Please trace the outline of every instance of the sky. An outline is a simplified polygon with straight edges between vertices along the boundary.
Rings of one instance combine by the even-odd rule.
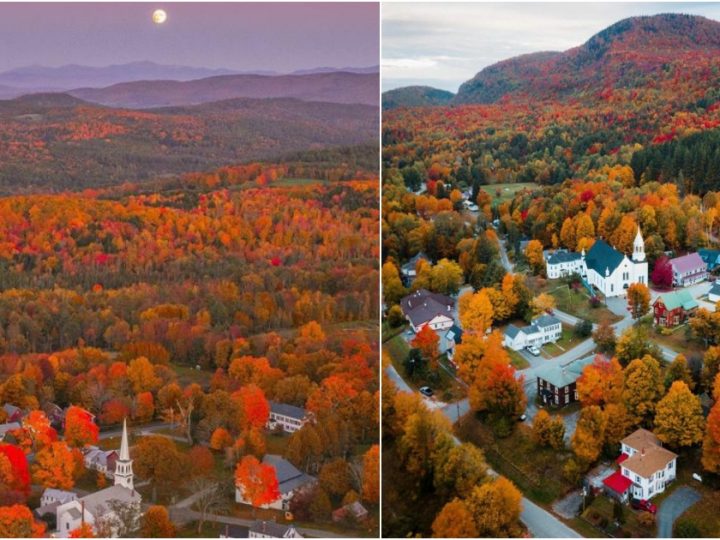
[[[66,64],[101,66],[139,61],[151,61],[155,63],[241,70],[271,70],[283,72],[316,67],[360,67],[377,65],[379,56],[379,8],[377,3],[319,3],[199,3],[0,3],[0,71],[28,65],[60,66]],[[169,17],[163,25],[154,25],[150,16],[158,7],[165,10]]]
[[[384,3],[382,9],[382,68],[383,90],[412,85],[427,85],[455,92],[461,83],[471,78],[483,68],[505,59],[522,54],[541,51],[563,51],[580,45],[601,30],[622,19],[632,16],[674,12],[702,15],[720,21],[720,3],[496,3],[490,4]]]

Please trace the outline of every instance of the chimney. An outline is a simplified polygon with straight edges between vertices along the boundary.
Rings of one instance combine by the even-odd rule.
[[[645,454],[645,450],[644,446],[641,450],[641,458],[644,458]]]

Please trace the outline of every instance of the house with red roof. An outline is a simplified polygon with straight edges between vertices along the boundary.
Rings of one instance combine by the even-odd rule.
[[[673,282],[674,286],[687,286],[706,280],[708,275],[707,268],[707,264],[698,253],[691,253],[683,256],[674,258],[670,260],[673,273]]]
[[[626,503],[630,498],[648,500],[658,494],[664,492],[666,487],[676,478],[677,470],[677,455],[663,447],[659,439],[651,431],[640,428],[621,441],[622,452],[616,461],[619,466],[618,470],[603,480],[604,487],[607,494]]]

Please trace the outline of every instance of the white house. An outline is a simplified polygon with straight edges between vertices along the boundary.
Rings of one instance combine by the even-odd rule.
[[[677,470],[677,455],[663,447],[658,438],[651,432],[641,428],[637,430],[621,441],[622,452],[617,461],[620,467],[614,474],[604,480],[605,486],[611,489],[614,495],[621,500],[627,501],[629,497],[647,500],[665,491],[666,486],[676,478]]]
[[[257,520],[249,527],[248,534],[248,538],[304,538],[297,530],[293,524],[285,525],[273,521]]]
[[[566,253],[558,257],[557,253],[546,257],[546,271],[549,278],[556,278],[573,273],[577,273],[584,277],[590,285],[595,287],[606,297],[622,296],[630,285],[634,283],[648,284],[648,268],[644,248],[644,242],[639,226],[633,244],[633,252],[630,258],[609,245],[602,239],[597,239],[588,253],[579,254],[580,262],[576,259],[577,254]]]
[[[404,315],[409,322],[413,330],[417,333],[425,326],[429,326],[434,330],[447,330],[455,324],[453,310],[455,302],[452,298],[441,294],[431,292],[425,289],[420,289],[400,300],[400,305]]]
[[[585,252],[579,253],[562,249],[547,254],[546,259],[546,274],[549,279],[556,279],[574,274],[578,274],[582,276],[586,275],[585,261],[584,263]]]
[[[270,412],[267,425],[267,428],[273,430],[279,426],[284,432],[293,433],[303,427],[308,420],[307,411],[303,408],[287,404],[270,401]]]
[[[64,504],[77,499],[77,494],[71,491],[67,491],[53,488],[46,488],[41,497],[41,506],[45,506],[54,503]]]
[[[671,259],[670,262],[673,273],[673,285],[685,287],[706,280],[708,275],[707,268],[707,264],[698,253],[691,253],[683,256]]]
[[[94,531],[114,537],[118,536],[119,525],[117,523],[118,518],[113,508],[114,504],[126,505],[139,519],[142,499],[140,494],[134,490],[134,478],[129,450],[126,423],[124,423],[120,451],[115,466],[114,485],[81,498],[72,500],[58,506],[56,510],[57,537],[66,537],[74,530],[80,527],[83,522],[93,527]]]
[[[507,325],[504,335],[504,346],[514,350],[520,350],[529,346],[541,346],[547,343],[556,341],[561,337],[562,331],[562,324],[560,320],[553,316],[549,315],[543,315],[532,321],[531,325],[520,328],[512,324]]]
[[[83,450],[84,454],[84,461],[87,469],[96,471],[105,474],[108,478],[112,477],[118,455],[117,450],[103,450],[96,446],[88,446]]]
[[[296,493],[307,489],[316,483],[315,478],[300,471],[288,461],[278,455],[266,454],[263,458],[263,464],[274,466],[279,486],[280,498],[273,502],[262,507],[285,511],[289,510],[290,502]],[[243,491],[241,486],[236,486],[236,502],[243,504],[251,504],[244,496]]]

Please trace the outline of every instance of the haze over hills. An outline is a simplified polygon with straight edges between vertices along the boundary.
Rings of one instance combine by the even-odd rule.
[[[291,73],[280,73],[276,71],[263,69],[251,70],[235,70],[223,68],[218,69],[177,65],[164,65],[149,61],[139,61],[128,63],[99,67],[70,64],[57,67],[50,67],[34,65],[16,68],[0,73],[0,99],[10,99],[28,93],[63,91],[82,88],[103,88],[122,83],[142,81],[188,81],[226,75],[259,75],[263,76],[302,75],[343,72],[362,74],[378,74],[379,66],[357,67],[322,67],[298,70]]]
[[[691,66],[697,64],[700,59],[720,55],[720,23],[703,17],[679,14],[661,14],[656,16],[636,17],[621,20],[595,35],[582,45],[563,52],[538,52],[514,57],[489,66],[461,85],[451,104],[494,103],[506,96],[511,96],[515,99],[552,99],[568,96],[590,98],[610,88],[620,89],[639,88],[668,77],[669,65],[682,60]],[[392,96],[392,107],[409,107],[435,104],[417,102],[414,87],[406,87],[383,93],[383,97]]]
[[[357,103],[371,105],[378,105],[379,74],[360,74],[341,72],[332,72],[304,75],[286,75],[272,76],[250,75],[230,75],[182,82],[176,81],[144,81],[125,83],[99,89],[78,89],[67,92],[72,95],[91,102],[114,107],[144,108],[197,104],[232,98],[295,98],[307,101],[316,101],[340,103]]]

